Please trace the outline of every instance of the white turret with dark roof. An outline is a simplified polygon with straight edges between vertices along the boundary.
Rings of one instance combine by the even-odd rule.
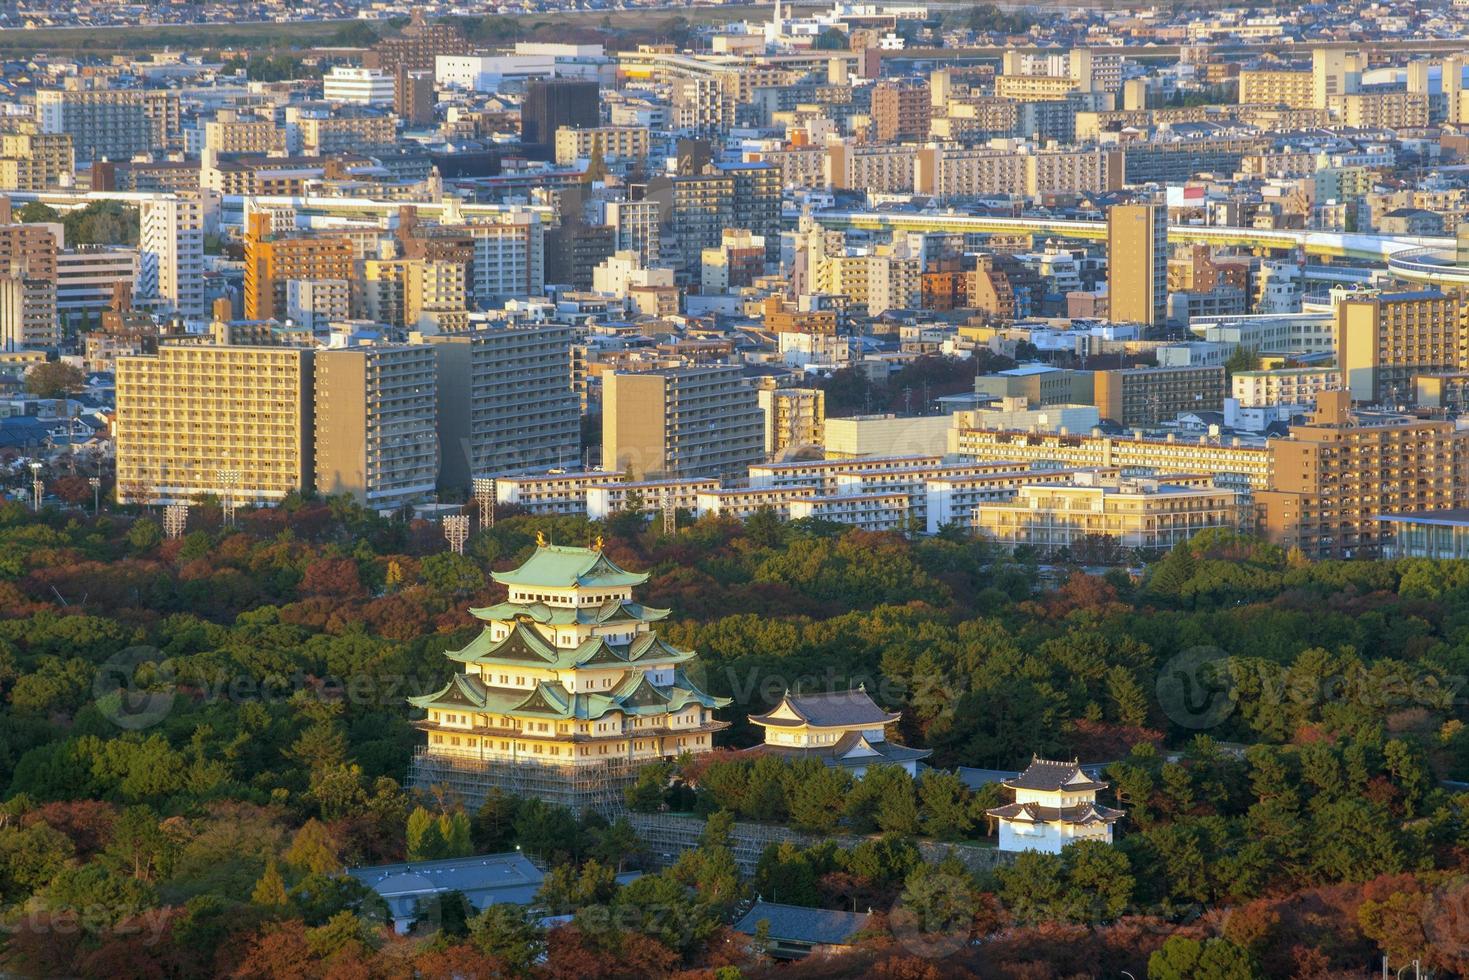
[[[656,760],[712,750],[712,734],[728,726],[712,714],[730,701],[705,694],[685,672],[695,653],[666,644],[650,626],[669,614],[634,601],[632,593],[648,576],[621,569],[597,549],[540,544],[530,558],[514,571],[493,573],[494,580],[508,587],[507,601],[470,612],[487,625],[465,648],[444,654],[464,667],[441,691],[408,700],[427,714],[416,726],[428,732],[427,754],[488,761],[523,761],[570,766],[603,762]]]
[[[1013,803],[986,811],[999,822],[999,849],[1011,851],[1031,850],[1058,853],[1066,844],[1083,839],[1112,840],[1112,826],[1124,813],[1096,803],[1096,793],[1110,785],[1096,780],[1081,769],[1077,761],[1053,761],[1034,758],[1024,772],[1001,784],[1015,793]]]
[[[763,715],[751,716],[749,721],[765,728],[765,743],[747,750],[752,753],[777,755],[789,758],[819,757],[826,765],[848,768],[860,777],[869,766],[884,764],[900,765],[911,775],[916,775],[917,763],[931,754],[928,750],[912,749],[886,739],[886,728],[900,720],[900,714],[885,711],[859,686],[856,690],[804,695],[787,692],[772,710]]]

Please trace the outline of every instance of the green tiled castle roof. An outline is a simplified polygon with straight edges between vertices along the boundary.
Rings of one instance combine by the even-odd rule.
[[[507,622],[524,616],[539,624],[552,626],[593,625],[626,621],[651,622],[666,618],[671,610],[650,607],[628,600],[611,599],[597,606],[565,607],[539,603],[526,603],[504,602],[488,607],[470,608],[470,613],[480,620]]]
[[[530,690],[489,687],[473,675],[456,674],[444,688],[432,694],[408,698],[410,703],[420,708],[458,709],[518,718],[564,720],[597,720],[613,709],[627,715],[654,716],[677,713],[693,702],[710,709],[721,708],[731,703],[731,699],[711,696],[699,689],[682,670],[675,670],[672,684],[665,686],[654,685],[643,671],[630,676],[614,690],[604,693],[572,694],[555,682],[543,681]]]
[[[531,557],[517,569],[505,572],[493,572],[492,577],[497,583],[527,587],[564,588],[581,587],[620,587],[640,585],[647,580],[648,574],[629,572],[618,567],[599,551],[587,548],[553,545],[538,545]]]
[[[610,643],[603,637],[591,637],[576,647],[555,647],[532,626],[521,622],[515,624],[507,636],[498,641],[493,640],[488,627],[459,651],[446,651],[445,656],[454,661],[485,665],[530,666],[548,669],[569,669],[587,666],[680,663],[694,657],[694,652],[673,647],[650,632],[641,633],[625,644]]]

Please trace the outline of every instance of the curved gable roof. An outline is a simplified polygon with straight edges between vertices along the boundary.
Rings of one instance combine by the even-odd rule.
[[[510,585],[553,588],[635,586],[647,581],[648,574],[629,572],[615,565],[601,552],[586,548],[552,545],[539,545],[531,556],[518,568],[504,572],[492,572],[492,579],[498,583]]]

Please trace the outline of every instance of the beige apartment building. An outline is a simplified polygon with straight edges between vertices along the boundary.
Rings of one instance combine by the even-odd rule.
[[[1018,462],[1038,468],[1086,469],[1091,468],[1117,468],[1129,474],[1162,477],[1180,474],[1197,474],[1211,477],[1217,485],[1242,492],[1260,491],[1269,487],[1271,457],[1266,447],[1242,445],[1238,439],[1224,442],[1202,438],[1195,441],[1177,439],[1068,434],[1056,435],[1011,431],[957,428],[950,432],[950,451],[963,458],[1002,462]]]
[[[1162,326],[1167,316],[1167,208],[1152,204],[1113,205],[1107,212],[1108,276],[1109,318],[1115,322],[1134,322],[1149,326]]]
[[[1273,69],[1242,69],[1239,74],[1239,104],[1245,105],[1284,106],[1297,109],[1311,109],[1314,105],[1313,74],[1308,71]]]
[[[205,125],[204,150],[219,154],[285,155],[286,150],[286,135],[284,129],[272,121],[253,117],[242,117],[230,110],[223,110]]]
[[[767,457],[778,457],[790,451],[806,447],[820,447],[824,444],[825,414],[825,394],[823,390],[812,388],[776,388],[757,391],[758,402],[765,416],[764,433],[764,449]]]
[[[303,152],[315,156],[322,156],[366,150],[392,145],[396,139],[396,122],[393,116],[336,116],[324,118],[304,118],[299,120]]]
[[[425,345],[376,345],[316,352],[314,362],[314,466],[316,491],[325,495],[348,494],[369,507],[387,509],[425,499],[435,490],[438,468],[436,364],[434,349]]]
[[[119,503],[187,503],[202,494],[231,495],[236,502],[278,503],[289,493],[312,485],[312,352],[301,347],[162,345],[155,355],[118,358],[116,372],[116,415],[117,498]]]
[[[555,137],[555,160],[558,165],[566,166],[599,155],[605,160],[644,161],[650,153],[650,133],[645,127],[619,126],[603,126],[583,129],[563,127],[557,130]]]
[[[1027,545],[1045,554],[1076,547],[1091,539],[1111,538],[1121,548],[1164,552],[1208,529],[1238,529],[1241,520],[1237,494],[1233,491],[1171,484],[1154,480],[1120,479],[1093,479],[1091,474],[1077,473],[1072,484],[1020,486],[1011,500],[979,502],[974,510],[972,526],[977,535],[1009,549]]]
[[[1428,289],[1397,293],[1370,291],[1351,295],[1337,303],[1335,314],[1335,343],[1341,376],[1355,402],[1400,404],[1413,398],[1416,375],[1469,371],[1469,336],[1462,322],[1469,311],[1458,296]]]
[[[1287,368],[1267,370],[1235,372],[1231,377],[1232,397],[1243,407],[1265,407],[1279,405],[1314,405],[1319,392],[1340,389],[1343,377],[1337,368],[1323,368]]]
[[[1357,128],[1422,129],[1429,125],[1429,93],[1395,92],[1358,92],[1335,97],[1328,107],[1344,126]]]
[[[134,155],[169,147],[174,136],[181,131],[181,111],[178,93],[166,90],[68,88],[59,90],[41,90],[36,93],[36,111],[42,133],[71,135],[77,159],[91,160],[104,156],[114,159],[127,159]]]
[[[1030,75],[1026,74],[1006,74],[995,77],[995,96],[1020,101],[1064,101],[1070,93],[1079,89],[1078,79],[1066,76]]]
[[[55,188],[71,180],[74,174],[74,158],[72,136],[64,133],[21,132],[0,134],[0,190],[38,191]]]
[[[1268,538],[1285,547],[1297,547],[1312,559],[1368,557],[1378,554],[1385,536],[1378,516],[1457,509],[1469,505],[1469,430],[1459,430],[1452,421],[1419,420],[1405,415],[1352,413],[1348,392],[1322,392],[1310,424],[1292,427],[1289,438],[1270,440],[1271,488],[1256,495],[1260,526]]]
[[[764,417],[752,388],[744,382],[739,366],[714,365],[639,373],[611,373],[603,376],[603,466],[641,480],[653,475],[743,477],[749,464],[760,462],[764,454]]]
[[[851,144],[841,141],[833,141],[827,145],[826,182],[831,188],[862,189],[883,192],[911,192],[914,188],[914,166],[919,147],[909,145]]]

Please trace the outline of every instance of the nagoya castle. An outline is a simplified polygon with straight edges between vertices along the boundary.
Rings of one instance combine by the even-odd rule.
[[[600,539],[592,549],[551,545],[538,535],[536,550],[518,569],[492,574],[509,591],[505,602],[469,611],[486,625],[466,647],[445,655],[463,668],[440,691],[407,700],[427,716],[414,724],[427,733],[427,742],[416,754],[409,780],[414,786],[443,786],[473,803],[493,789],[579,808],[600,808],[620,802],[621,789],[643,764],[712,750],[713,734],[729,726],[713,714],[731,701],[704,693],[685,672],[696,654],[665,643],[651,627],[670,613],[635,602],[632,591],[649,576],[620,568],[602,553]]]

